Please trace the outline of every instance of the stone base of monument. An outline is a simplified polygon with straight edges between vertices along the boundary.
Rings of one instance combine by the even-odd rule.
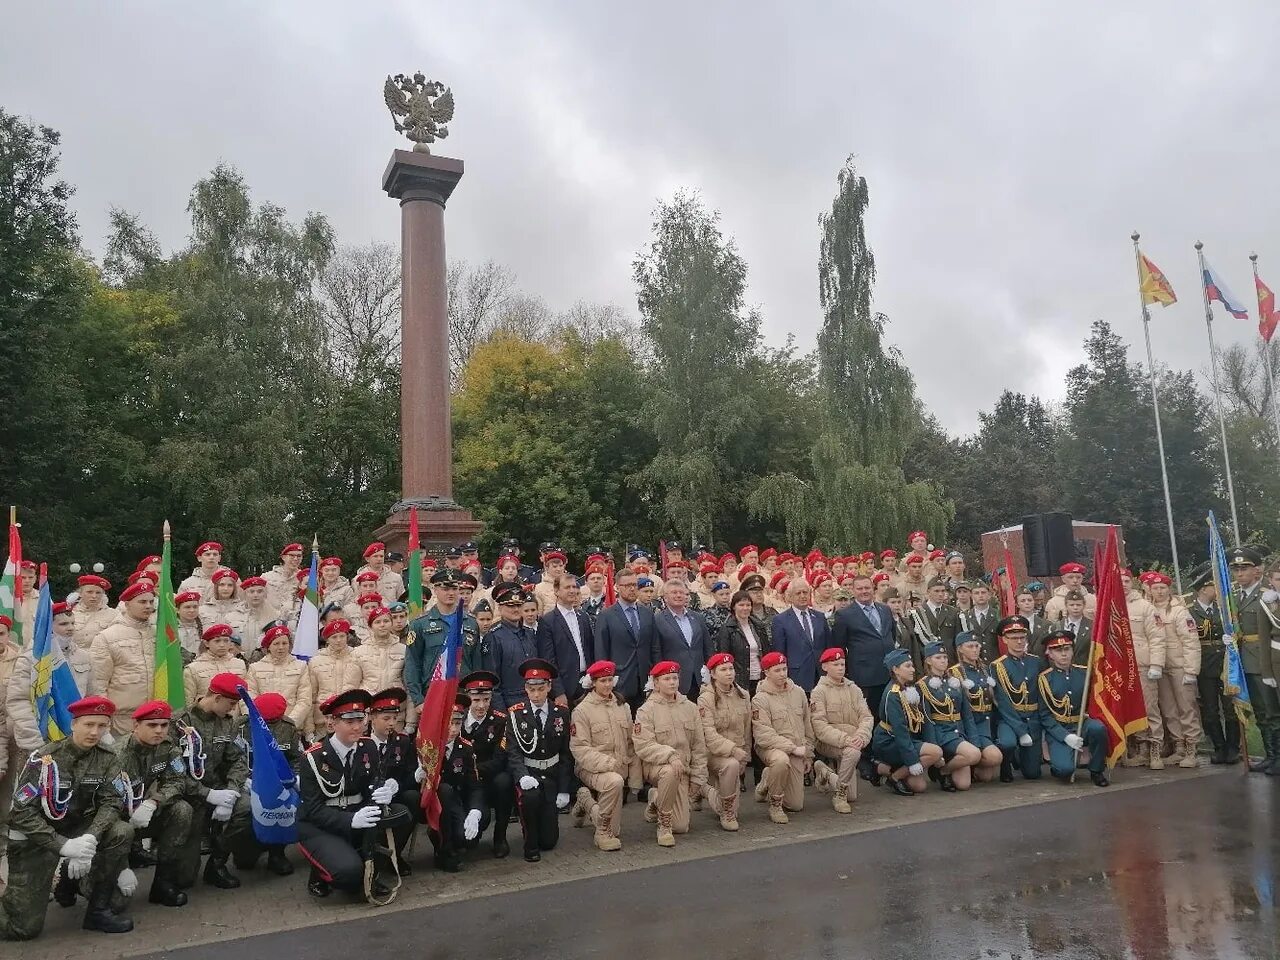
[[[375,538],[384,542],[389,550],[407,554],[410,510],[415,505],[418,509],[419,538],[422,548],[428,550],[447,548],[477,537],[483,528],[483,522],[474,519],[469,511],[452,501],[437,497],[426,497],[399,501],[393,507],[385,524],[373,532]]]

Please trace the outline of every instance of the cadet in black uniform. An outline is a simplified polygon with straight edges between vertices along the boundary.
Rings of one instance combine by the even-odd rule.
[[[395,800],[400,784],[380,774],[381,759],[372,740],[363,736],[371,695],[356,688],[331,697],[320,706],[321,713],[333,723],[333,733],[305,751],[300,769],[299,849],[312,865],[308,889],[314,896],[327,896],[333,887],[354,892],[362,890],[366,858],[387,827],[391,829],[397,851],[402,850],[411,835],[414,822],[408,811]],[[390,889],[375,877],[373,895],[385,896]]]
[[[482,670],[473,672],[461,678],[460,687],[469,699],[470,707],[463,719],[462,735],[470,744],[474,752],[482,790],[481,807],[482,814],[476,844],[493,818],[493,854],[495,858],[504,858],[511,852],[506,835],[515,800],[513,781],[507,767],[506,751],[500,748],[508,717],[504,710],[491,709],[492,691],[499,681],[495,674]]]
[[[557,809],[567,809],[570,799],[569,787],[573,764],[569,749],[570,714],[568,710],[549,701],[551,682],[557,675],[555,667],[541,658],[530,658],[519,665],[528,699],[510,706],[502,745],[516,790],[524,841],[524,859],[529,862],[540,862],[542,852],[555,848],[559,835]]]
[[[470,699],[465,693],[457,693],[450,720],[449,737],[441,763],[438,792],[441,808],[439,833],[431,832],[430,837],[435,849],[435,863],[438,868],[450,872],[458,872],[461,868],[461,856],[465,845],[477,838],[480,831],[482,794],[474,753],[470,744],[461,734],[463,719],[470,707]]]

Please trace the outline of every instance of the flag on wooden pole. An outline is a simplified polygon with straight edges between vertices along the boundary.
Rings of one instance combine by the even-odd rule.
[[[24,588],[22,573],[22,550],[19,526],[16,520],[16,506],[10,506],[8,555],[0,583],[0,613],[11,619],[10,636],[14,644],[20,648],[24,645],[21,611]]]
[[[1121,579],[1116,529],[1113,525],[1108,532],[1102,560],[1091,656],[1092,681],[1088,694],[1088,715],[1102,722],[1107,731],[1108,747],[1107,766],[1114,766],[1124,752],[1127,737],[1148,727],[1147,712],[1139,677],[1125,592]]]
[[[422,615],[424,608],[424,600],[422,556],[416,506],[410,506],[408,545],[410,551],[408,571],[407,596],[408,618],[412,620]]]
[[[175,712],[185,709],[185,691],[183,681],[183,665],[178,616],[176,610],[171,572],[171,529],[167,519],[163,526],[163,545],[159,586],[157,588],[157,600],[153,690],[154,698],[167,702]]]

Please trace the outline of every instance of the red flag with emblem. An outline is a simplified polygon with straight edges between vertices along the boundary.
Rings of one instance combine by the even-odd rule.
[[[1114,766],[1124,751],[1127,737],[1147,728],[1147,711],[1139,678],[1125,593],[1121,579],[1116,529],[1113,525],[1109,530],[1102,558],[1090,668],[1092,676],[1088,698],[1088,715],[1103,723],[1108,737],[1108,766]]]

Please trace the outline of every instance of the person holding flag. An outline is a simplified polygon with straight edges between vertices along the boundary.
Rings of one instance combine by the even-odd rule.
[[[1073,664],[1075,636],[1069,630],[1055,630],[1044,639],[1044,650],[1052,667],[1039,675],[1038,682],[1040,696],[1039,715],[1040,726],[1047,738],[1051,774],[1064,782],[1070,782],[1074,775],[1079,751],[1083,748],[1090,750],[1089,767],[1091,780],[1095,786],[1106,787],[1111,785],[1106,773],[1107,757],[1107,731],[1100,720],[1083,716],[1087,698],[1088,668]]]
[[[1214,748],[1210,763],[1214,765],[1230,765],[1240,762],[1240,727],[1231,698],[1225,694],[1223,681],[1225,662],[1224,627],[1213,571],[1208,564],[1191,585],[1195,598],[1189,609],[1200,643],[1201,668],[1197,678],[1202,725]]]
[[[250,803],[254,843],[246,836],[234,853],[234,863],[239,870],[255,868],[263,848],[267,853],[267,869],[278,877],[293,874],[293,867],[285,856],[286,845],[297,842],[296,822],[299,803],[296,768],[302,752],[302,741],[296,725],[286,715],[286,701],[279,693],[265,693],[255,698],[242,686],[239,693],[246,710],[239,734],[249,745],[250,779]]]
[[[1272,644],[1273,626],[1267,611],[1263,608],[1261,555],[1251,547],[1238,547],[1230,553],[1230,568],[1238,586],[1234,600],[1239,629],[1239,660],[1243,670],[1244,688],[1261,736],[1264,753],[1263,760],[1249,764],[1250,771],[1280,777],[1280,700],[1277,696],[1277,682],[1274,669]]]
[[[87,695],[92,666],[89,653],[76,645],[71,611],[67,603],[48,604],[47,624],[39,610],[49,599],[47,583],[39,595],[32,647],[16,655],[11,662],[12,672],[7,689],[4,712],[8,714],[8,727],[20,752],[26,754],[39,748],[42,743],[63,738],[69,728],[65,710],[68,704]]]

